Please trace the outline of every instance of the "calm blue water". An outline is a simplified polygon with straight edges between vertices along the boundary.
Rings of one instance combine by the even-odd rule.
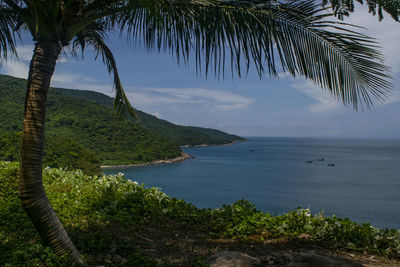
[[[313,213],[318,213],[323,210],[327,216],[333,214],[342,217],[347,217],[358,222],[369,222],[376,227],[387,227],[400,229],[400,140],[360,140],[301,138],[249,138],[250,142],[244,142],[229,146],[223,146],[183,149],[197,158],[179,163],[104,171],[105,174],[122,172],[130,179],[143,183],[148,187],[157,186],[169,195],[178,198],[183,198],[199,207],[215,208],[244,198],[254,203],[258,209],[274,214],[284,213],[300,206],[304,208],[310,207]],[[329,167],[328,163],[334,163],[335,167]],[[326,161],[316,161],[322,157]],[[304,163],[311,159],[314,163]]]

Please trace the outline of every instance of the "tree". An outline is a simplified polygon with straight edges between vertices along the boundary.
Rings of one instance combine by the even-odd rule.
[[[369,12],[376,16],[377,12],[379,16],[379,20],[383,20],[383,10],[390,14],[395,21],[399,21],[400,9],[400,0],[366,0],[366,4],[368,5]],[[349,16],[350,12],[354,12],[354,0],[345,0],[347,1],[339,0],[323,0],[323,5],[330,3],[334,12],[339,18],[343,18],[343,16]],[[363,4],[363,0],[355,0],[360,3]]]
[[[117,30],[129,39],[142,40],[147,48],[168,51],[176,55],[177,59],[187,62],[193,53],[198,70],[207,73],[211,67],[216,75],[224,74],[226,61],[230,62],[230,71],[239,75],[249,70],[250,64],[254,64],[260,77],[266,74],[278,77],[278,69],[276,61],[280,61],[280,68],[294,76],[300,74],[320,85],[345,104],[357,109],[372,106],[372,96],[383,100],[390,87],[388,69],[381,63],[381,55],[376,49],[376,44],[373,39],[353,31],[350,25],[328,20],[331,15],[319,2],[299,0],[284,0],[280,1],[264,0],[52,0],[0,0],[0,38],[1,60],[6,59],[9,54],[16,54],[15,46],[22,31],[27,31],[32,35],[35,45],[29,71],[25,107],[20,167],[20,197],[26,211],[44,242],[50,245],[58,255],[69,254],[76,263],[85,264],[63,227],[47,198],[42,183],[42,166],[46,101],[47,93],[57,60],[62,52],[71,52],[75,57],[79,47],[83,53],[87,46],[91,46],[106,65],[108,72],[113,76],[115,92],[115,110],[120,113],[126,112],[135,114],[123,90],[113,55],[106,43],[108,33]]]

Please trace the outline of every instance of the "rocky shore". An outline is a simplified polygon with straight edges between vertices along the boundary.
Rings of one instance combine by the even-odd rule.
[[[116,169],[121,168],[136,167],[140,167],[153,165],[162,164],[167,164],[179,162],[184,161],[188,159],[194,158],[194,157],[184,152],[181,152],[181,156],[175,158],[163,160],[159,160],[146,163],[130,164],[125,165],[105,166],[100,166],[101,169]]]

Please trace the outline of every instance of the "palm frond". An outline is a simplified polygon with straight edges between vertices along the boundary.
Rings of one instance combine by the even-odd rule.
[[[395,21],[399,21],[400,11],[400,0],[366,0],[366,4],[368,7],[369,13],[372,13],[374,15],[378,14],[379,20],[382,20],[384,17],[384,11],[391,15],[391,16]],[[323,7],[329,3],[332,7],[332,8],[336,16],[338,16],[341,20],[344,16],[348,16],[352,12],[354,12],[354,0],[323,0],[322,5],[323,3]],[[357,0],[357,2],[363,4],[363,0]]]
[[[17,52],[15,48],[16,39],[20,37],[18,17],[16,13],[6,5],[2,2],[0,2],[0,61],[7,58],[9,53],[13,54],[13,55],[17,56]]]
[[[355,109],[372,106],[372,96],[382,100],[391,89],[389,69],[381,63],[383,59],[382,55],[378,52],[375,40],[353,30],[351,25],[328,20],[331,15],[315,1],[294,0],[290,1],[233,0],[229,1],[203,0],[131,0],[123,12],[108,18],[112,25],[118,24],[123,32],[127,31],[135,40],[142,40],[147,48],[169,51],[186,62],[194,55],[198,70],[208,73],[210,66],[218,76],[225,71],[225,62],[230,60],[231,72],[240,75],[249,70],[250,63],[255,66],[261,78],[266,73],[275,77],[279,70],[276,62],[280,60],[280,68],[294,76],[300,74],[313,81],[322,87],[328,89],[330,93],[346,105],[352,105]]]
[[[111,51],[105,42],[106,34],[105,25],[101,23],[94,23],[89,26],[83,31],[79,32],[75,38],[72,43],[72,51],[75,51],[77,47],[81,46],[82,54],[87,44],[88,45],[93,47],[96,53],[96,57],[101,56],[103,62],[107,68],[107,71],[113,76],[114,90],[115,88],[114,108],[118,115],[119,114],[129,113],[135,117],[137,117],[136,113],[129,100],[123,88],[122,84],[120,80],[116,63],[115,59]]]

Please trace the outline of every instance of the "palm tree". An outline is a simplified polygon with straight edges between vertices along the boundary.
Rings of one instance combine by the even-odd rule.
[[[123,90],[113,55],[106,43],[108,33],[117,30],[129,39],[143,41],[147,48],[168,51],[186,63],[193,56],[198,70],[207,73],[211,70],[217,75],[224,74],[226,61],[230,66],[230,71],[239,75],[249,70],[250,63],[254,65],[260,75],[278,76],[278,71],[286,71],[294,76],[300,74],[320,85],[345,104],[356,108],[370,107],[372,103],[371,96],[383,100],[390,87],[388,69],[380,63],[381,55],[376,49],[376,44],[373,39],[351,30],[350,25],[328,20],[329,16],[327,9],[314,1],[294,0],[271,1],[265,0],[77,0],[0,0],[0,59],[5,60],[9,54],[16,54],[15,46],[22,32],[27,31],[32,35],[35,45],[29,69],[23,127],[23,137],[20,167],[19,194],[26,211],[42,239],[59,255],[70,254],[73,262],[85,264],[63,227],[47,198],[42,183],[42,164],[45,120],[46,98],[51,79],[60,53],[69,52],[76,56],[79,48],[84,52],[85,47],[92,47],[103,61],[114,80],[115,94],[115,108],[117,112],[135,113]],[[279,69],[276,62],[280,62]]]

